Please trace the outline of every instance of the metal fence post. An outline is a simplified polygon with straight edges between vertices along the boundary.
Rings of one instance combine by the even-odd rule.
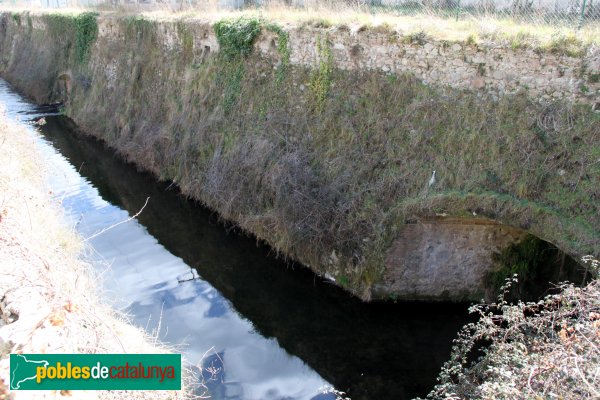
[[[460,0],[457,0],[457,4],[456,21],[460,20],[459,19],[460,11]]]
[[[585,15],[585,11],[587,0],[583,0],[580,16],[578,27],[577,29],[581,29],[582,26],[584,21]]]

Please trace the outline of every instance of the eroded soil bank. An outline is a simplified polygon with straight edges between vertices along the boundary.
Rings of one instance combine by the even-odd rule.
[[[49,190],[45,182],[47,171],[36,148],[33,128],[11,120],[2,110],[0,114],[0,216],[0,397],[8,399],[39,399],[64,398],[72,393],[39,391],[9,392],[9,353],[161,353],[169,351],[139,329],[134,327],[122,316],[100,301],[99,280],[92,267],[79,257],[84,245],[81,238],[70,229],[61,215],[60,202]],[[106,391],[77,393],[77,399],[186,399],[185,392]]]

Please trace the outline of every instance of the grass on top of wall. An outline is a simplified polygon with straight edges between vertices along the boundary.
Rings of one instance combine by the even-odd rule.
[[[454,13],[448,16],[419,13],[412,15],[404,15],[385,8],[375,9],[345,2],[331,2],[302,9],[278,4],[271,4],[263,7],[238,10],[225,10],[206,1],[201,5],[181,11],[169,10],[154,6],[150,9],[132,10],[91,7],[53,11],[52,14],[73,18],[81,14],[98,14],[153,21],[208,21],[214,23],[225,20],[256,19],[286,27],[306,27],[387,33],[392,39],[401,41],[416,35],[420,35],[428,40],[437,40],[464,43],[472,45],[488,41],[515,48],[527,48],[542,53],[546,52],[576,57],[584,56],[590,48],[600,45],[600,22],[589,22],[578,28],[570,24],[556,22],[547,24],[542,21],[528,22],[493,15],[473,17],[464,14],[459,20]],[[14,19],[20,23],[23,15],[48,14],[48,12],[29,7],[7,7],[3,8],[11,11]]]

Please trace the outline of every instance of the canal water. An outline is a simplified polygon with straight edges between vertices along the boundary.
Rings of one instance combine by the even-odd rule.
[[[104,295],[109,303],[130,315],[133,323],[177,348],[204,379],[208,393],[213,399],[282,400],[302,399],[323,400],[337,398],[327,387],[343,391],[352,399],[407,399],[425,395],[433,386],[440,367],[449,356],[453,338],[467,319],[467,305],[412,303],[363,303],[299,265],[278,259],[268,247],[245,235],[206,208],[182,196],[173,184],[162,182],[124,162],[101,142],[82,135],[69,119],[32,104],[0,80],[0,98],[9,116],[25,121],[45,117],[46,123],[32,132],[50,172],[50,184],[54,194],[63,206],[71,224],[91,246],[86,256],[96,267],[102,278]],[[129,219],[141,210],[139,216]]]

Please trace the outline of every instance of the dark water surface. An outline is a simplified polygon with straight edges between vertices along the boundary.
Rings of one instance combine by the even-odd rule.
[[[274,257],[269,248],[221,223],[217,215],[180,195],[175,187],[157,181],[151,176],[122,161],[99,141],[77,135],[75,126],[65,117],[48,115],[37,141],[51,172],[51,185],[76,229],[93,247],[90,258],[101,273],[108,301],[131,315],[134,323],[157,335],[162,341],[177,345],[191,364],[216,367],[215,375],[204,374],[213,399],[333,399],[335,395],[322,393],[322,386],[336,387],[353,399],[405,399],[425,395],[433,386],[441,365],[449,356],[452,340],[467,318],[466,305],[410,303],[384,303],[364,304],[301,266],[284,262]],[[25,120],[38,117],[45,111],[30,104],[0,80],[0,99],[9,114]],[[148,197],[149,202],[137,219],[118,224],[141,209]],[[97,236],[93,235],[115,224],[113,228]]]

